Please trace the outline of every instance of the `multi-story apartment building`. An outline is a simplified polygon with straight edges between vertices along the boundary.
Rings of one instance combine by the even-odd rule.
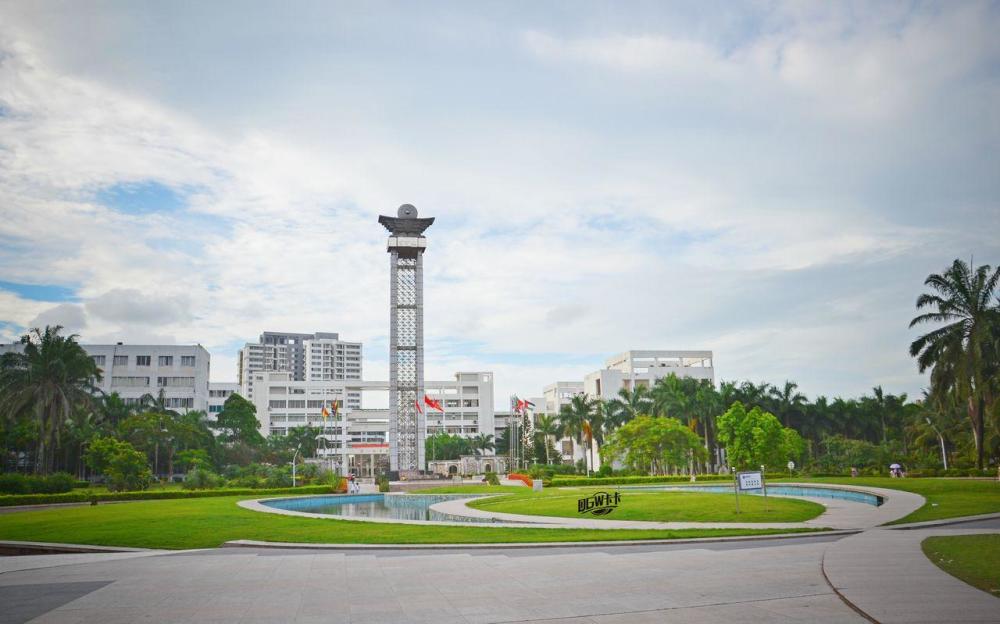
[[[363,409],[360,397],[366,392],[388,393],[388,381],[332,380],[294,380],[290,372],[265,371],[252,373],[255,390],[252,401],[256,407],[262,435],[286,435],[290,428],[304,426],[322,428],[322,442],[318,455],[332,459],[339,467],[369,477],[388,468],[388,441],[389,416],[388,409]],[[424,405],[428,432],[446,431],[470,437],[483,433],[494,433],[493,404],[493,375],[489,372],[457,372],[453,381],[425,381],[425,395],[440,402],[443,412]],[[338,413],[324,420],[322,414],[324,406],[329,410],[333,401],[338,402]]]
[[[207,411],[209,394],[210,354],[200,345],[129,345],[118,343],[113,345],[81,345],[102,372],[102,379],[97,385],[100,391],[107,394],[115,392],[128,404],[137,405],[146,394],[157,397],[162,389],[167,407],[177,411],[200,410]],[[0,346],[0,351],[21,350],[22,344]]]
[[[290,373],[293,380],[360,380],[362,376],[362,343],[341,341],[338,333],[318,332],[311,334],[276,332],[264,332],[257,343],[247,343],[238,353],[238,381],[241,393],[249,399],[253,397],[253,373],[273,371]]]

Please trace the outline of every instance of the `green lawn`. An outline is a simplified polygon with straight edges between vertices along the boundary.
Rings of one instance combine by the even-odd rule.
[[[871,486],[902,490],[916,493],[925,497],[926,501],[925,505],[913,513],[889,524],[916,522],[990,513],[1000,512],[1000,483],[994,480],[981,480],[926,478],[909,478],[897,479],[873,477],[864,477],[856,478],[842,477],[840,478],[790,479],[794,481],[828,483],[862,486]]]
[[[597,492],[612,492],[614,488],[600,487],[548,489],[541,493],[526,492],[474,501],[469,506],[492,512],[595,519],[671,522],[798,522],[815,518],[824,511],[824,506],[812,502],[787,498],[765,498],[758,496],[740,496],[740,514],[736,513],[734,495],[697,492],[642,492],[634,490],[622,490],[620,504],[612,513],[602,516],[579,514],[577,500]]]
[[[634,539],[667,539],[786,533],[793,531],[769,530],[608,530],[427,526],[289,517],[239,508],[235,503],[245,497],[157,500],[12,513],[0,515],[0,540],[14,540],[175,549],[216,547],[229,540],[242,539],[294,542],[332,543],[475,543],[629,540]]]
[[[973,586],[1000,598],[1000,534],[984,535],[952,536],[931,537],[923,541],[922,548],[926,556],[939,567],[950,574]]]

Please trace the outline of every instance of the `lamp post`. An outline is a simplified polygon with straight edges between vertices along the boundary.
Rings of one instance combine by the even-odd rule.
[[[292,488],[296,487],[296,462],[301,446],[302,445],[298,445],[293,453],[292,468]]]
[[[924,417],[927,423],[935,432],[939,440],[944,471],[948,469],[948,466],[946,454],[945,444],[943,436],[940,431],[933,423],[929,417]]]

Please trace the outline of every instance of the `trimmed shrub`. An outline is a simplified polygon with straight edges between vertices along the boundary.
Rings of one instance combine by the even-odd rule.
[[[331,485],[289,488],[263,489],[241,489],[233,488],[209,490],[162,490],[122,492],[109,492],[77,491],[60,494],[41,494],[0,496],[0,507],[6,506],[111,501],[130,501],[233,496],[263,496],[291,494],[296,495],[324,494],[331,493]]]
[[[384,475],[377,478],[377,486],[379,492],[390,492],[390,482],[387,476]]]
[[[214,489],[221,488],[225,483],[223,478],[207,470],[201,468],[197,468],[188,472],[181,486],[184,490],[205,489]]]
[[[571,486],[606,485],[645,484],[660,483],[683,483],[690,482],[690,475],[676,475],[674,476],[642,476],[598,478],[579,478],[567,479],[556,477],[551,480],[552,487]],[[731,482],[734,478],[730,475],[719,475],[709,474],[707,475],[697,475],[697,482]]]
[[[71,491],[77,484],[76,478],[67,473],[61,472],[45,476],[37,475],[25,475],[17,473],[6,473],[0,474],[0,493],[9,494],[53,494]]]
[[[484,480],[487,484],[492,486],[496,486],[500,484],[498,474],[491,472],[487,472],[484,477]]]

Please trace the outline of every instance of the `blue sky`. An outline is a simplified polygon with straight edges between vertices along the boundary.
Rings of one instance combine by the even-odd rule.
[[[614,353],[631,348],[713,349],[720,379],[797,380],[808,395],[857,395],[880,383],[890,391],[917,394],[924,382],[906,351],[915,334],[906,328],[924,278],[959,257],[1000,264],[1000,39],[1000,7],[996,2],[678,3],[300,3],[0,2],[0,338],[13,339],[28,326],[59,321],[89,341],[200,342],[212,351],[214,380],[235,378],[235,346],[266,330],[333,331],[366,344],[366,376],[386,377],[387,265],[378,214],[391,214],[404,201],[436,219],[426,260],[427,375],[440,378],[464,368],[496,371],[497,395],[535,395],[550,381],[581,378]]]

